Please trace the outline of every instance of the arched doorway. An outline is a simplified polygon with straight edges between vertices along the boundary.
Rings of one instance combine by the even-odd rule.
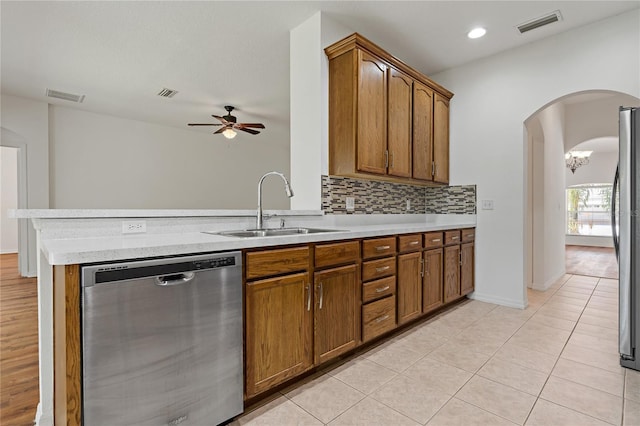
[[[612,181],[616,163],[610,159],[617,158],[618,108],[622,105],[627,106],[638,105],[640,100],[635,97],[615,91],[592,90],[573,93],[556,99],[541,107],[525,120],[524,127],[527,156],[527,192],[525,212],[525,283],[528,287],[540,290],[546,290],[565,274],[565,247],[567,236],[566,187],[568,182],[589,174],[594,180],[596,176],[610,176]],[[587,144],[592,150],[591,164],[577,170],[574,176],[566,167],[564,155],[582,144]],[[616,152],[611,153],[611,142],[615,138]]]

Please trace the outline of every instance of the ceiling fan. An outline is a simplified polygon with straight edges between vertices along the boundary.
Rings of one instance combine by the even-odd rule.
[[[234,129],[246,132],[254,135],[260,133],[259,131],[251,129],[254,128],[264,129],[266,127],[261,123],[237,123],[237,118],[230,113],[235,109],[233,106],[224,106],[225,110],[227,111],[227,115],[223,116],[211,115],[222,123],[188,123],[188,126],[223,126],[214,133],[215,134],[222,133],[226,138],[231,139],[237,135]]]

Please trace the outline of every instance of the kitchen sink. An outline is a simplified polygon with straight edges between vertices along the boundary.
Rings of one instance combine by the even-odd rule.
[[[236,230],[216,232],[203,232],[210,234],[242,238],[264,237],[275,236],[283,236],[298,235],[319,233],[336,232],[345,232],[342,230],[325,229],[315,228],[301,228],[283,228],[261,229]]]

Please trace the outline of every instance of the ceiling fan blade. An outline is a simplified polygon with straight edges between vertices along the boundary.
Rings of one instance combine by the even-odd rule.
[[[240,127],[234,127],[238,130],[242,131],[255,135],[261,133],[258,131],[246,128]]]
[[[223,117],[215,115],[213,115],[211,116],[217,119],[222,122],[222,123],[226,125],[227,124],[229,124],[229,121],[228,121]]]
[[[188,126],[220,126],[223,124],[211,123],[188,123]]]
[[[223,127],[219,129],[215,132],[212,134],[219,134],[224,132],[228,127]]]
[[[266,127],[261,123],[239,123],[235,125],[239,127],[237,128],[243,127],[258,128],[263,129]]]

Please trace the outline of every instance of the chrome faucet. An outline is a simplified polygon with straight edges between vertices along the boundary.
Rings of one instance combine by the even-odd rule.
[[[265,178],[270,175],[278,175],[284,180],[285,184],[285,189],[286,195],[290,198],[294,195],[289,182],[283,174],[275,171],[271,171],[263,175],[260,179],[258,183],[258,203],[256,221],[256,229],[263,229],[263,220],[262,197],[262,184]]]

